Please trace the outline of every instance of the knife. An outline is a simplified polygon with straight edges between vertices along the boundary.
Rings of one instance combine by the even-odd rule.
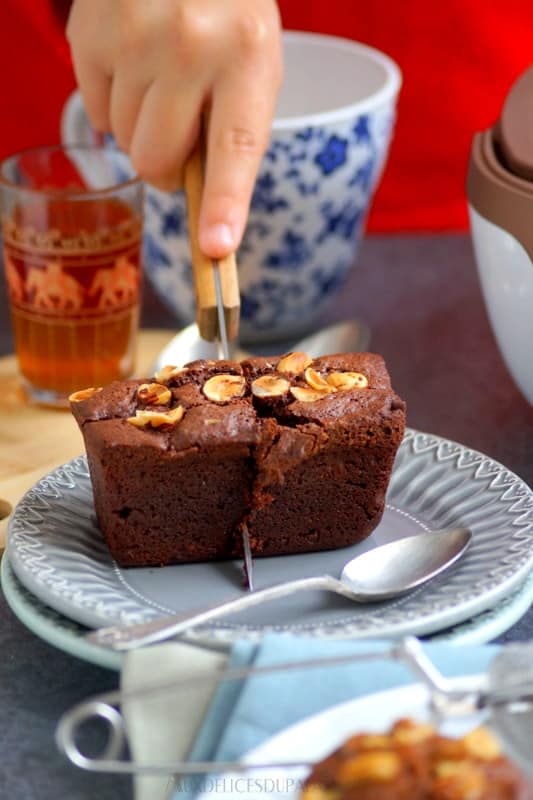
[[[203,135],[185,165],[184,176],[192,260],[192,268],[195,291],[197,323],[200,335],[205,340],[218,342],[219,358],[230,360],[230,343],[238,336],[240,313],[240,297],[235,254],[231,254],[223,259],[213,261],[203,253],[199,245],[198,234],[198,225],[204,182],[205,146]],[[248,530],[244,524],[242,528],[242,537],[246,579],[249,591],[253,591],[253,563]]]
[[[204,182],[204,146],[201,140],[187,160],[184,171],[184,182],[187,200],[187,210],[196,306],[196,316],[200,337],[211,342],[217,340],[222,345],[222,327],[225,323],[228,344],[237,338],[239,330],[240,308],[240,297],[235,254],[231,254],[218,261],[214,261],[205,255],[199,246],[198,227]],[[227,349],[223,357],[228,358]]]

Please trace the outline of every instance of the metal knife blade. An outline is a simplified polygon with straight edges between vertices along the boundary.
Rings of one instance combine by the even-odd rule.
[[[213,258],[212,262],[216,301],[217,307],[218,329],[218,337],[219,357],[229,361],[230,356],[223,298],[219,262]],[[253,591],[253,561],[248,530],[244,525],[242,531],[245,571],[249,591]]]
[[[244,554],[245,573],[249,591],[253,593],[253,561],[250,543],[249,533],[245,524],[242,529],[242,535]]]
[[[215,290],[217,310],[218,332],[219,357],[229,361],[230,357],[223,298],[219,262],[213,258],[212,262]]]

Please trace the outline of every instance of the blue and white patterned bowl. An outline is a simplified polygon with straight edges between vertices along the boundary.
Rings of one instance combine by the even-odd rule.
[[[348,40],[312,34],[292,32],[284,34],[285,76],[272,129],[270,144],[262,162],[252,200],[248,226],[238,257],[242,301],[241,340],[246,342],[288,339],[308,331],[338,293],[354,261],[367,214],[386,159],[394,125],[396,101],[401,82],[400,71],[393,61],[375,49]],[[145,221],[145,271],[161,297],[184,324],[194,319],[194,303],[184,193],[165,194],[148,186]],[[66,107],[63,120],[63,139],[72,142],[86,139],[88,127],[79,95],[73,95]]]

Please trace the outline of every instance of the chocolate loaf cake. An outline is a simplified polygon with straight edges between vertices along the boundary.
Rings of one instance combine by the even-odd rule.
[[[301,800],[533,800],[533,788],[517,767],[501,753],[499,743],[487,728],[475,729],[461,739],[453,739],[439,735],[431,726],[418,724],[408,720],[399,720],[386,735],[359,734],[350,738],[344,745],[314,767],[300,794]]]
[[[165,367],[151,380],[132,380],[73,394],[70,404],[84,436],[98,521],[112,555],[124,567],[233,558],[242,555],[242,525],[247,525],[254,557],[339,548],[356,543],[370,534],[381,518],[395,453],[402,439],[405,422],[405,404],[393,391],[382,357],[367,353],[333,355],[313,360],[303,353],[293,353],[278,358],[252,358],[241,363],[230,361],[196,361],[182,368]]]

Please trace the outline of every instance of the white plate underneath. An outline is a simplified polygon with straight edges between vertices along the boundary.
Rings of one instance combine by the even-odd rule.
[[[267,631],[282,630],[323,637],[396,637],[407,634],[424,635],[458,624],[490,608],[519,588],[533,566],[533,494],[526,484],[506,468],[481,454],[439,437],[408,431],[399,450],[387,497],[387,509],[377,530],[364,543],[337,551],[255,560],[256,588],[286,580],[326,572],[338,576],[344,563],[356,554],[387,541],[426,530],[462,524],[473,529],[473,543],[463,559],[446,574],[401,599],[359,607],[344,599],[313,592],[303,593],[197,629],[188,636],[204,641],[231,642],[243,636],[258,638]],[[110,557],[95,521],[90,481],[84,456],[47,475],[26,494],[14,512],[9,529],[8,549],[10,561],[19,580],[44,603],[72,619],[89,626],[146,621],[173,612],[184,613],[223,601],[243,591],[241,563],[228,562],[181,565],[156,569],[120,569]]]
[[[399,718],[408,717],[420,722],[428,721],[427,691],[422,685],[414,684],[369,695],[335,706],[287,728],[247,753],[242,760],[249,764],[274,763],[303,760],[314,762],[319,761],[342,744],[349,736],[361,732],[383,733]],[[264,800],[297,800],[302,783],[309,771],[306,767],[253,769],[243,774],[229,773],[205,779],[203,792],[199,795],[198,800],[212,800],[215,785],[217,800],[241,800],[244,792],[248,800],[260,797]],[[472,717],[447,723],[443,731],[446,735],[461,736],[480,722]]]

